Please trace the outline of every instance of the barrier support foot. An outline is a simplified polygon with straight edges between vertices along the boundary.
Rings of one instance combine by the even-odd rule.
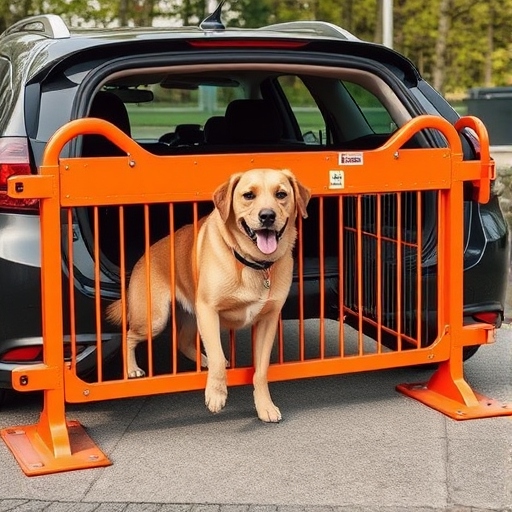
[[[456,347],[452,352],[450,359],[441,363],[427,383],[401,384],[396,387],[398,391],[456,420],[463,420],[512,415],[512,404],[503,403],[483,396],[473,391],[463,376],[463,368],[462,347]]]
[[[38,431],[39,425],[32,425],[7,428],[1,431],[1,436],[15,457],[24,473],[28,476],[42,475],[87,468],[100,467],[111,465],[110,461],[97,447],[79,423],[75,421],[68,421],[65,426],[69,434],[70,446],[69,454],[61,455],[56,457],[52,451],[44,442]]]
[[[62,389],[45,389],[44,394],[44,407],[37,424],[0,429],[0,435],[11,451],[18,462],[23,472],[28,476],[43,475],[73,470],[107,466],[112,463],[96,445],[77,421],[67,421],[65,415],[65,405]],[[45,371],[44,364],[41,371]]]

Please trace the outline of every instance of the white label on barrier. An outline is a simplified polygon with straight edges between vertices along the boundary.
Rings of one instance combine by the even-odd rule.
[[[363,153],[360,153],[351,152],[347,153],[339,153],[339,162],[338,160],[339,165],[363,165],[364,161],[363,157]]]
[[[340,170],[330,170],[329,173],[329,188],[332,189],[343,189],[344,187],[344,171]]]

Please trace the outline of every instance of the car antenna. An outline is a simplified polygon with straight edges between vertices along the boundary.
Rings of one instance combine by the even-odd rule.
[[[213,13],[209,15],[200,23],[199,28],[203,30],[224,30],[226,28],[221,19],[222,9],[225,0],[221,0]]]

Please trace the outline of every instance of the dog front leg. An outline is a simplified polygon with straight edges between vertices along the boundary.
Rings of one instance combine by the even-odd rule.
[[[206,304],[199,301],[196,305],[196,312],[198,328],[204,345],[208,362],[208,372],[205,393],[205,404],[211,412],[216,413],[220,411],[225,405],[227,397],[226,368],[226,361],[221,344],[220,331],[220,321],[218,313]]]
[[[268,386],[268,370],[271,353],[277,329],[279,314],[272,314],[256,323],[254,358],[255,372],[253,377],[255,405],[259,419],[266,422],[279,422],[282,418],[280,410],[273,402],[271,398]]]

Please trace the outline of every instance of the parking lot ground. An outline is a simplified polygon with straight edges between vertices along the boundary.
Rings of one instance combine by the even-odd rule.
[[[6,446],[0,443],[0,511],[117,511],[272,512],[319,511],[394,512],[512,510],[512,419],[507,417],[457,422],[395,391],[396,384],[427,380],[432,371],[416,367],[276,383],[271,385],[274,401],[280,406],[284,419],[280,424],[263,424],[256,417],[252,402],[252,390],[247,386],[230,388],[227,409],[215,416],[204,408],[202,392],[190,392],[67,406],[68,418],[79,420],[114,464],[108,467],[26,478]],[[466,378],[476,391],[504,402],[512,401],[512,328],[500,328],[496,344],[483,347],[465,366]],[[41,407],[41,396],[36,394],[19,396],[0,411],[0,427],[36,423]]]

